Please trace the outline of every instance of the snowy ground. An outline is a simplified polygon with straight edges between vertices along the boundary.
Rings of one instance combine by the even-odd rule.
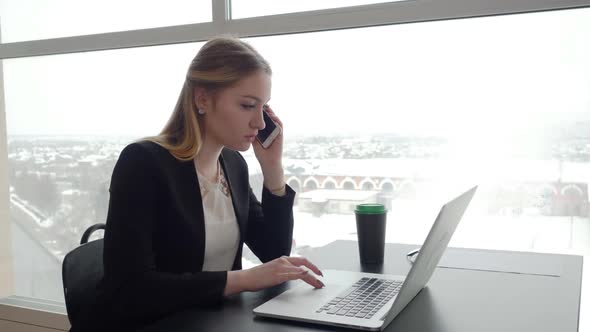
[[[488,216],[472,213],[468,210],[453,237],[450,246],[462,247],[576,254],[590,256],[590,222],[589,218],[571,217],[550,217],[538,215],[506,216]],[[439,206],[432,202],[426,203],[413,200],[396,200],[388,215],[386,242],[419,244],[423,242],[438,212]],[[294,236],[297,247],[305,246],[319,247],[338,239],[356,239],[356,227],[354,215],[339,215],[333,214],[314,217],[309,213],[299,212],[295,207],[295,223]]]

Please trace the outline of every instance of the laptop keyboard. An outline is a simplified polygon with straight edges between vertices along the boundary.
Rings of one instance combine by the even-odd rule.
[[[316,313],[322,313],[334,315],[370,319],[380,309],[394,296],[398,293],[402,285],[402,281],[363,277],[344,292],[327,303],[317,310]]]

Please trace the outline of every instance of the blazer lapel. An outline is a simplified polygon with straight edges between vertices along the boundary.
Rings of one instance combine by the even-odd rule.
[[[231,165],[231,158],[225,159],[223,151],[219,160],[228,184],[234,210],[240,231],[240,243],[243,243],[245,236],[246,224],[248,216],[247,211],[248,205],[244,206],[244,202],[248,203],[248,190],[246,187],[246,197],[243,196],[244,188],[242,188],[242,182],[236,169],[239,165]]]
[[[193,161],[178,161],[180,168],[180,175],[178,178],[179,183],[177,185],[184,193],[180,196],[187,200],[181,205],[187,208],[188,215],[193,217],[195,222],[191,222],[190,226],[194,229],[194,233],[197,239],[196,243],[197,247],[196,251],[199,255],[198,260],[200,264],[199,268],[202,268],[205,252],[205,242],[206,238],[203,206],[201,192],[195,167]]]

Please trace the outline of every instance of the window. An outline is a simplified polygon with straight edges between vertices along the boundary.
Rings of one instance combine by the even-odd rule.
[[[355,239],[353,205],[362,202],[382,202],[390,209],[387,242],[421,243],[442,202],[475,182],[481,186],[451,244],[455,246],[590,253],[588,184],[590,171],[590,102],[586,94],[590,89],[590,9],[574,10],[432,22],[248,39],[270,61],[274,71],[272,105],[285,124],[284,164],[288,183],[299,192],[295,215],[295,249],[319,246],[337,239]],[[185,44],[134,49],[3,60],[9,160],[10,209],[17,294],[40,298],[61,299],[60,263],[65,253],[76,245],[85,226],[105,219],[110,173],[122,147],[134,139],[159,132],[174,106],[186,68],[201,44]],[[3,41],[50,37],[36,33],[12,37],[10,18],[3,17]],[[256,192],[260,190],[261,174],[251,151],[246,154]],[[234,12],[239,12],[240,1],[235,1]],[[41,276],[52,276],[45,285]],[[51,33],[52,37],[70,32]]]
[[[362,189],[368,191],[374,190],[374,186],[372,182],[368,181],[370,182],[366,182],[362,183]]]
[[[285,124],[285,132],[293,136],[285,141],[285,165],[288,178],[304,185],[295,214],[295,236],[298,246],[319,246],[339,238],[356,239],[354,216],[347,207],[340,192],[351,188],[348,178],[353,178],[357,204],[366,201],[383,202],[390,208],[389,217],[396,225],[388,229],[387,242],[421,243],[442,204],[470,184],[480,184],[479,190],[450,245],[519,250],[586,253],[590,250],[589,230],[590,118],[588,92],[590,88],[590,9],[444,21],[249,39],[270,60],[274,70],[272,106]]]
[[[119,1],[115,0],[95,1],[55,0],[50,1],[44,0],[0,0],[1,26],[2,42],[13,42],[90,34],[167,26],[211,21],[211,1],[171,0],[167,1],[157,0],[133,0]]]
[[[355,188],[355,183],[351,181],[344,181],[342,187],[343,189],[350,190],[354,190]]]
[[[13,255],[16,295],[63,301],[63,292],[61,282],[61,262],[66,253],[77,246],[84,230],[92,224],[105,222],[109,196],[108,191],[112,170],[122,148],[133,140],[158,133],[168,118],[174,106],[188,65],[202,44],[178,45],[4,60],[4,73],[8,143],[8,164],[10,192],[10,216],[13,235]],[[141,124],[134,127],[130,123]]]

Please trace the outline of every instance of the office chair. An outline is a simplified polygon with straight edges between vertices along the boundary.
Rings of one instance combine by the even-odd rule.
[[[71,324],[79,318],[80,310],[88,305],[90,301],[96,298],[97,286],[104,274],[103,267],[103,239],[100,239],[88,242],[89,237],[94,231],[105,228],[105,224],[101,223],[90,226],[83,234],[79,246],[68,253],[64,258],[62,266],[62,278],[64,290],[65,302],[69,320]]]

